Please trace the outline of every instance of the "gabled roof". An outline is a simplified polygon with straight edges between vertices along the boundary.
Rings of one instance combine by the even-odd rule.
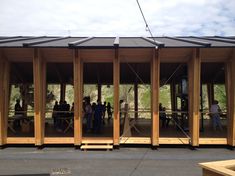
[[[55,36],[51,37],[45,36],[38,37],[24,36],[18,36],[10,37],[0,36],[0,48],[23,48],[27,47],[36,48],[44,48],[42,47],[51,48],[98,48],[96,49],[103,48],[153,48],[157,47],[162,48],[192,48],[218,47],[222,48],[235,47],[235,36],[226,37],[216,36],[196,37],[190,36],[191,37],[186,36],[172,37],[156,37],[152,38],[138,37],[61,37]]]

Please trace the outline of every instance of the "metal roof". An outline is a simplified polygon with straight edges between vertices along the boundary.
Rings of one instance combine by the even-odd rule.
[[[51,37],[45,36],[38,37],[26,36],[16,36],[10,37],[4,36],[0,36],[0,47],[3,48],[23,48],[27,47],[38,48],[42,47],[53,48],[97,48],[97,49],[102,48],[153,48],[157,47],[164,48],[192,48],[218,47],[222,48],[235,47],[235,37],[233,36],[228,37],[216,36],[197,37],[189,36],[191,37],[186,36],[172,37],[157,37],[153,38],[135,37],[61,37],[55,36]]]

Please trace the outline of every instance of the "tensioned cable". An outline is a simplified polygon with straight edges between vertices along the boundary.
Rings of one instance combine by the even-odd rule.
[[[183,64],[180,64],[170,76],[164,83],[162,86],[166,85],[167,83],[174,75],[179,69],[179,67],[180,69]]]
[[[145,17],[142,9],[138,0],[136,0],[137,3],[142,16],[146,26],[146,32],[147,30],[150,34],[155,43],[156,43],[155,38],[154,38],[150,28]]]

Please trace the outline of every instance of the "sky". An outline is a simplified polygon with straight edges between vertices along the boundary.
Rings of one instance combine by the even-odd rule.
[[[121,36],[151,36],[147,30],[138,6],[136,0],[0,0],[0,36],[77,36]],[[223,36],[235,36],[235,0],[138,0],[141,6],[149,26],[154,36],[212,36],[216,35]]]

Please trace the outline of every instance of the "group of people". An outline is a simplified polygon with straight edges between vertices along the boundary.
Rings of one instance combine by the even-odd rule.
[[[74,104],[73,102],[71,109],[70,107],[70,103],[69,105],[66,101],[62,101],[62,99],[60,102],[56,101],[55,102],[53,109],[52,117],[53,119],[55,129],[60,132],[61,130],[62,132],[65,127],[64,122],[63,124],[63,119],[61,118],[71,117],[71,120],[74,115]]]
[[[89,132],[100,133],[103,125],[105,125],[105,115],[107,110],[108,118],[108,123],[109,123],[112,117],[112,108],[110,103],[109,102],[106,106],[106,102],[103,103],[99,100],[97,100],[97,103],[92,103],[91,105],[90,98],[91,97],[85,97],[84,100],[84,104],[83,108],[84,112],[84,118],[86,122],[86,132]]]

